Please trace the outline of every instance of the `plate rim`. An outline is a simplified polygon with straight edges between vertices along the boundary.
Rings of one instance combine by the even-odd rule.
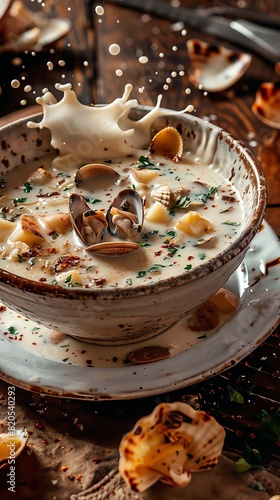
[[[205,380],[226,370],[239,362],[262,343],[275,328],[280,321],[280,285],[279,287],[279,299],[270,301],[274,310],[268,310],[257,325],[255,335],[252,326],[249,333],[248,339],[243,340],[225,331],[233,327],[238,320],[244,321],[248,313],[248,308],[253,303],[252,309],[262,304],[261,294],[271,281],[275,284],[280,276],[280,241],[275,233],[268,223],[264,221],[260,230],[254,238],[246,255],[244,261],[248,268],[249,279],[251,278],[249,266],[257,259],[260,278],[245,290],[246,299],[232,319],[207,340],[192,348],[177,355],[155,363],[122,367],[99,368],[71,365],[41,357],[34,353],[30,353],[14,344],[11,350],[11,342],[3,336],[0,329],[0,342],[2,354],[0,362],[0,378],[8,383],[26,390],[52,396],[97,401],[138,399],[162,394],[174,391]],[[269,273],[261,273],[260,265],[278,259],[279,264],[271,268]],[[196,365],[192,372],[188,374],[188,368],[184,369],[190,359],[190,353],[195,353]],[[218,346],[220,360],[216,365],[213,359],[214,350]],[[198,371],[199,357],[202,362],[207,360],[206,366],[202,371]],[[263,250],[261,243],[270,239],[270,245]],[[64,373],[54,380],[63,365]],[[254,293],[250,302],[244,303],[249,299],[252,288]],[[84,383],[92,388],[88,389],[81,388]],[[50,376],[49,383],[40,381]],[[16,377],[15,372],[20,365],[20,371]],[[108,382],[111,387],[104,387]],[[125,389],[123,383],[128,384]],[[264,260],[263,251],[266,255]]]

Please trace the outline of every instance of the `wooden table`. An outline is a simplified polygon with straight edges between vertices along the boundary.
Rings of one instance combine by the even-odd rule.
[[[266,219],[276,232],[280,236],[280,131],[265,125],[255,117],[251,110],[257,89],[262,82],[280,80],[271,64],[253,54],[251,64],[243,78],[230,88],[218,93],[206,93],[194,87],[189,80],[190,64],[186,47],[187,39],[196,37],[206,41],[214,40],[190,30],[185,34],[182,26],[106,3],[102,3],[104,14],[99,16],[90,1],[72,0],[48,0],[43,8],[47,15],[65,17],[71,20],[72,28],[67,37],[56,44],[50,52],[50,48],[35,54],[23,54],[5,53],[0,55],[0,126],[18,117],[34,111],[35,97],[41,95],[42,88],[47,86],[53,91],[54,82],[71,82],[81,101],[86,104],[109,102],[122,95],[125,84],[131,81],[134,85],[132,96],[137,98],[140,104],[154,105],[158,94],[163,93],[162,106],[173,109],[182,109],[188,104],[193,104],[197,115],[209,119],[243,141],[253,152],[259,160],[266,176],[268,188],[268,202]],[[18,389],[19,399],[26,402],[27,406],[33,405],[34,423],[42,405],[52,408],[51,413],[43,412],[38,420],[42,423],[41,434],[44,440],[44,432],[52,422],[52,415],[67,412],[67,404],[86,415],[99,415],[95,420],[112,414],[119,422],[119,416],[125,413],[129,421],[134,422],[137,416],[151,410],[157,402],[194,399],[204,409],[216,417],[227,430],[226,449],[243,453],[246,445],[261,450],[263,463],[275,474],[279,474],[279,437],[265,438],[262,425],[256,414],[263,410],[275,417],[280,401],[280,388],[279,379],[280,329],[276,330],[253,352],[245,359],[225,372],[199,384],[153,398],[134,401],[100,403],[67,401],[49,397],[40,398],[35,394]],[[274,15],[280,15],[280,3],[272,0],[248,0],[245,6]],[[243,404],[232,401],[229,396],[228,385],[244,396]],[[108,49],[114,42],[121,47],[120,55],[112,56]],[[34,10],[41,9],[40,5],[30,0],[24,0],[27,7]],[[10,82],[15,77],[22,82],[18,89],[12,89]],[[197,6],[196,0],[185,0],[180,5]],[[214,5],[210,0],[201,0],[199,5],[206,7]],[[32,85],[33,92],[25,93],[23,87],[28,84]],[[139,56],[148,56],[148,63],[141,64]],[[2,389],[4,402],[7,396],[4,383]],[[53,61],[53,70],[48,70],[48,61]],[[28,101],[24,107],[19,104],[22,99]],[[75,432],[71,437],[75,448]],[[224,0],[223,4],[231,5],[230,0]],[[64,66],[59,65],[61,60],[66,62]],[[191,94],[184,92],[190,87]]]

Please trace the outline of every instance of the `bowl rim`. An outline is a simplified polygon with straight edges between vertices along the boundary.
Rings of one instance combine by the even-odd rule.
[[[72,300],[118,300],[126,298],[135,298],[145,295],[155,295],[169,289],[182,286],[195,281],[210,274],[216,269],[230,262],[247,248],[260,227],[265,214],[267,198],[267,186],[264,173],[258,160],[242,141],[237,139],[220,127],[195,115],[191,115],[187,113],[164,116],[163,114],[162,119],[169,119],[173,117],[186,119],[203,127],[207,126],[217,131],[219,139],[226,141],[229,150],[235,150],[242,158],[243,162],[247,162],[250,166],[258,183],[258,202],[255,210],[249,222],[233,242],[212,258],[188,271],[153,283],[126,287],[115,287],[111,289],[104,289],[68,288],[37,281],[19,276],[4,269],[0,268],[0,286],[5,285],[43,296],[64,298]],[[16,125],[20,126],[43,115],[43,112],[25,116],[7,124],[0,128],[1,135]],[[150,106],[139,105],[130,111],[140,111],[146,113],[154,108]],[[98,104],[95,106],[102,106],[105,104]],[[170,109],[162,108],[167,110],[170,114]]]

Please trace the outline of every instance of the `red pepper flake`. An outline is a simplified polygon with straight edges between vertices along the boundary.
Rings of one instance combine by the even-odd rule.
[[[48,280],[44,277],[43,277],[39,279],[39,282],[45,282]]]
[[[194,256],[188,256],[188,261],[195,259],[194,258]]]
[[[33,435],[33,432],[28,430],[27,433],[29,436]]]
[[[77,475],[76,478],[77,482],[81,482],[82,476],[81,474]]]
[[[256,437],[254,433],[250,433],[249,436],[251,439],[255,439]]]
[[[35,426],[36,428],[41,430],[45,428],[44,427],[42,423],[38,421],[36,421]]]
[[[102,461],[98,458],[93,458],[92,461],[93,462],[97,464],[98,464]]]
[[[62,471],[65,472],[68,470],[68,466],[67,465],[63,465],[61,468]]]
[[[243,434],[243,432],[239,430],[238,429],[235,433],[235,434],[237,437],[241,437]]]
[[[61,439],[57,438],[56,438],[53,440],[57,443],[61,442]]]
[[[46,439],[42,439],[42,443],[44,444],[48,444],[48,441]]]
[[[5,312],[7,309],[7,307],[3,305],[1,305],[0,308],[0,312]]]

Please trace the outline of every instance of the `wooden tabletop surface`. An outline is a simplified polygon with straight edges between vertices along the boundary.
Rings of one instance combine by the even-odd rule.
[[[217,43],[214,39],[190,29],[185,34],[183,25],[147,15],[105,2],[99,3],[105,8],[102,16],[96,12],[96,4],[86,0],[49,0],[42,4],[29,0],[25,0],[25,5],[32,10],[42,10],[50,17],[64,17],[71,20],[72,28],[67,36],[54,45],[36,53],[0,53],[0,126],[24,114],[29,114],[36,110],[35,97],[40,96],[44,86],[53,91],[54,82],[71,82],[81,102],[85,104],[106,103],[122,95],[125,84],[131,82],[134,86],[132,96],[137,98],[140,104],[154,105],[159,94],[163,94],[162,107],[181,110],[188,104],[194,104],[196,115],[207,119],[220,126],[242,141],[257,157],[266,175],[268,190],[268,203],[265,217],[276,233],[280,236],[280,130],[267,126],[254,115],[251,109],[257,90],[262,83],[279,81],[279,77],[270,63],[253,53],[250,66],[243,77],[226,91],[207,93],[196,88],[190,81],[191,67],[185,42],[192,37]],[[279,364],[280,344],[280,332],[277,328],[254,352],[229,370],[208,380],[187,388],[160,396],[161,400],[185,400],[192,396],[197,399],[201,407],[216,417],[227,430],[226,445],[228,449],[244,451],[245,445],[261,449],[263,462],[277,475],[280,469],[279,452],[279,420],[278,425],[278,434],[266,439],[260,420],[255,416],[263,410],[276,420],[276,413],[280,403]],[[273,0],[247,0],[245,7],[268,14],[280,16],[280,3]],[[157,398],[144,402],[113,402],[111,408],[116,414],[120,405],[133,415],[139,413],[140,408],[152,407]],[[228,0],[221,1],[200,0],[199,5],[204,7],[236,4]],[[229,399],[228,386],[243,394],[243,403],[239,404]],[[107,411],[109,403],[92,403],[80,402],[81,406],[89,405],[93,411]],[[111,55],[109,48],[115,42],[121,49],[118,55]],[[180,5],[197,6],[197,0],[182,0]],[[10,82],[17,78],[21,83],[19,88],[13,89]],[[24,90],[25,85],[32,85],[32,91],[28,92]],[[145,64],[141,63],[141,55],[149,59]],[[53,64],[53,70],[48,69],[50,60]],[[224,47],[233,47],[227,43],[223,42]],[[27,100],[25,105],[20,104],[23,99]]]

